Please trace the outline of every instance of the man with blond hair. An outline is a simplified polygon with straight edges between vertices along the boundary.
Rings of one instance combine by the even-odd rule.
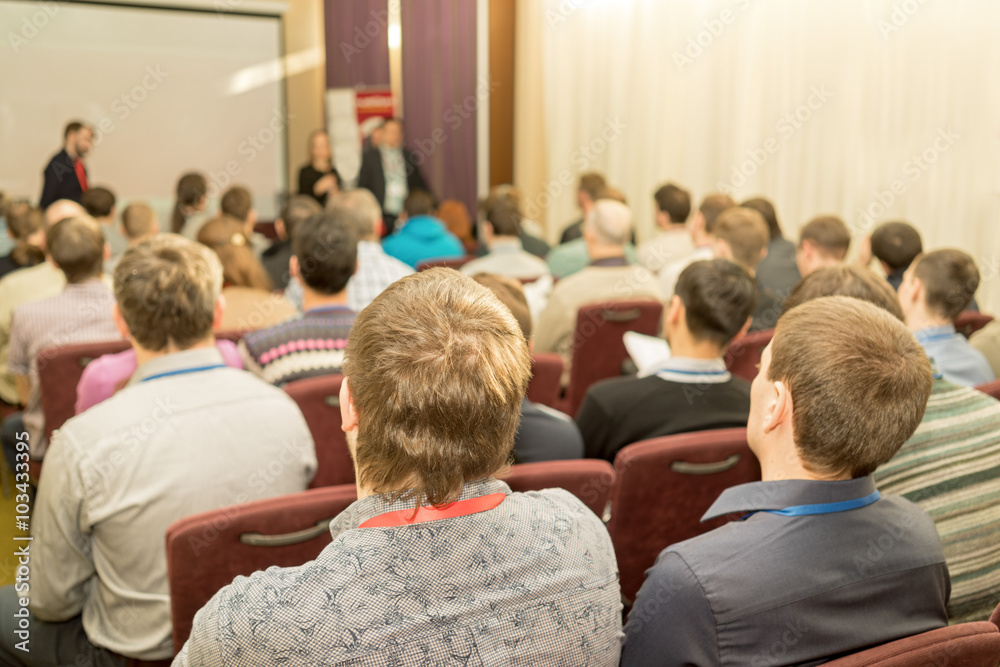
[[[713,249],[715,257],[733,261],[745,271],[756,281],[756,268],[768,252],[769,233],[767,224],[760,213],[750,208],[734,207],[723,212],[715,222]],[[758,286],[757,304],[752,314],[751,332],[773,329],[781,312],[782,300],[770,288]]]
[[[0,660],[20,665],[22,653],[15,648],[16,611],[23,609],[31,630],[30,665],[63,665],[87,658],[93,665],[169,659],[173,652],[164,534],[173,522],[199,512],[305,490],[318,465],[310,432],[295,403],[284,392],[243,371],[226,367],[211,332],[222,316],[222,266],[213,251],[175,235],[163,235],[127,250],[114,275],[114,323],[135,350],[138,368],[122,391],[70,420],[57,431],[45,462],[32,515],[30,603],[21,589],[0,588]]]
[[[133,202],[122,211],[121,220],[122,231],[128,242],[128,246],[132,247],[160,233],[160,224],[155,212],[146,202]]]
[[[873,304],[847,297],[823,297],[795,307],[780,318],[772,341],[763,353],[760,371],[752,384],[747,443],[761,464],[762,480],[726,489],[706,513],[703,520],[734,514],[743,518],[665,549],[648,572],[629,616],[621,665],[721,665],[818,664],[842,655],[946,626],[950,582],[942,547],[932,519],[911,501],[878,493],[871,473],[894,456],[920,423],[932,387],[932,371],[925,353],[900,321]]]
[[[511,312],[487,288],[453,270],[437,268],[396,281],[359,315],[349,338],[340,401],[342,423],[356,470],[358,500],[331,522],[332,542],[313,561],[294,568],[274,568],[238,579],[218,593],[195,617],[190,637],[174,665],[263,664],[282,654],[288,667],[323,664],[415,665],[420,664],[512,665],[516,664],[617,666],[620,652],[620,593],[613,547],[601,521],[570,493],[555,488],[528,494],[514,493],[494,476],[503,471],[512,449],[531,368],[528,346]]]

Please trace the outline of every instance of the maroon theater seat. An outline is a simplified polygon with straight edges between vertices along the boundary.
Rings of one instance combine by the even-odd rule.
[[[564,366],[561,356],[555,353],[540,353],[531,355],[532,361],[532,377],[527,390],[527,398],[534,403],[540,403],[555,409],[559,409],[560,397],[560,384]]]
[[[994,381],[977,386],[976,389],[997,399],[1000,400],[1000,380],[994,380]]]
[[[967,338],[994,320],[994,317],[975,311],[964,311],[956,317],[955,324],[956,331],[962,334]]]
[[[180,650],[189,637],[195,614],[221,589],[240,575],[246,576],[271,566],[288,567],[300,565],[316,558],[324,547],[332,541],[329,529],[329,522],[357,499],[355,485],[342,485],[298,493],[215,510],[191,516],[175,522],[168,528],[166,535],[167,566],[175,653]]]
[[[503,476],[503,480],[508,484],[513,491],[523,492],[554,488],[565,489],[577,497],[599,517],[603,514],[615,480],[615,471],[611,464],[606,461],[593,459],[579,459],[577,460],[551,461],[513,465],[508,475]]]
[[[343,376],[336,374],[294,381],[284,385],[284,389],[298,405],[306,421],[314,440],[318,465],[317,472],[309,488],[314,488],[355,483],[354,466],[347,447],[346,434],[341,430],[342,423],[339,397]]]
[[[983,621],[955,625],[937,629],[892,642],[824,663],[828,667],[929,667],[934,666],[963,667],[996,667],[1000,662],[1000,632],[995,624]]]
[[[753,381],[757,374],[763,351],[770,342],[775,330],[765,330],[748,334],[735,338],[730,344],[725,357],[725,362],[728,369],[732,374],[743,378],[749,382]]]

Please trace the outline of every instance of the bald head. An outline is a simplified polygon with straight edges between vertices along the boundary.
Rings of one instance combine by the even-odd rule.
[[[599,199],[586,217],[584,225],[584,232],[596,243],[609,246],[623,246],[628,238],[631,231],[631,211],[624,203],[610,199]]]
[[[71,200],[61,199],[54,202],[48,206],[45,211],[45,222],[47,228],[62,220],[68,218],[80,216],[87,216],[85,209],[78,203]]]

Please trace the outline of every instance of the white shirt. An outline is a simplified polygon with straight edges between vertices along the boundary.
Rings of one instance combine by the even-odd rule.
[[[487,273],[501,275],[517,279],[533,279],[549,274],[548,265],[544,260],[524,251],[520,238],[504,238],[495,240],[491,243],[489,254],[466,263],[461,268],[462,273],[471,276],[481,273]]]
[[[655,237],[641,244],[636,251],[640,264],[654,272],[659,272],[668,264],[682,259],[695,249],[689,233],[683,226],[662,231]]]
[[[714,255],[712,248],[709,246],[697,247],[687,255],[679,259],[671,261],[663,267],[659,274],[659,284],[665,299],[668,300],[673,296],[676,284],[680,275],[687,266],[696,261],[708,260],[713,259]]]
[[[348,305],[354,312],[359,312],[369,304],[392,283],[414,272],[413,268],[401,261],[385,253],[379,243],[363,240],[358,242],[357,259],[358,267],[356,273],[351,277],[347,287]]]

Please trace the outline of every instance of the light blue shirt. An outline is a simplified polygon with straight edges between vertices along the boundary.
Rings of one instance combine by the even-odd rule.
[[[953,324],[925,328],[915,332],[915,336],[933,362],[944,379],[956,384],[973,387],[992,381],[996,378],[989,363],[983,354],[972,347],[962,335],[957,333]]]

